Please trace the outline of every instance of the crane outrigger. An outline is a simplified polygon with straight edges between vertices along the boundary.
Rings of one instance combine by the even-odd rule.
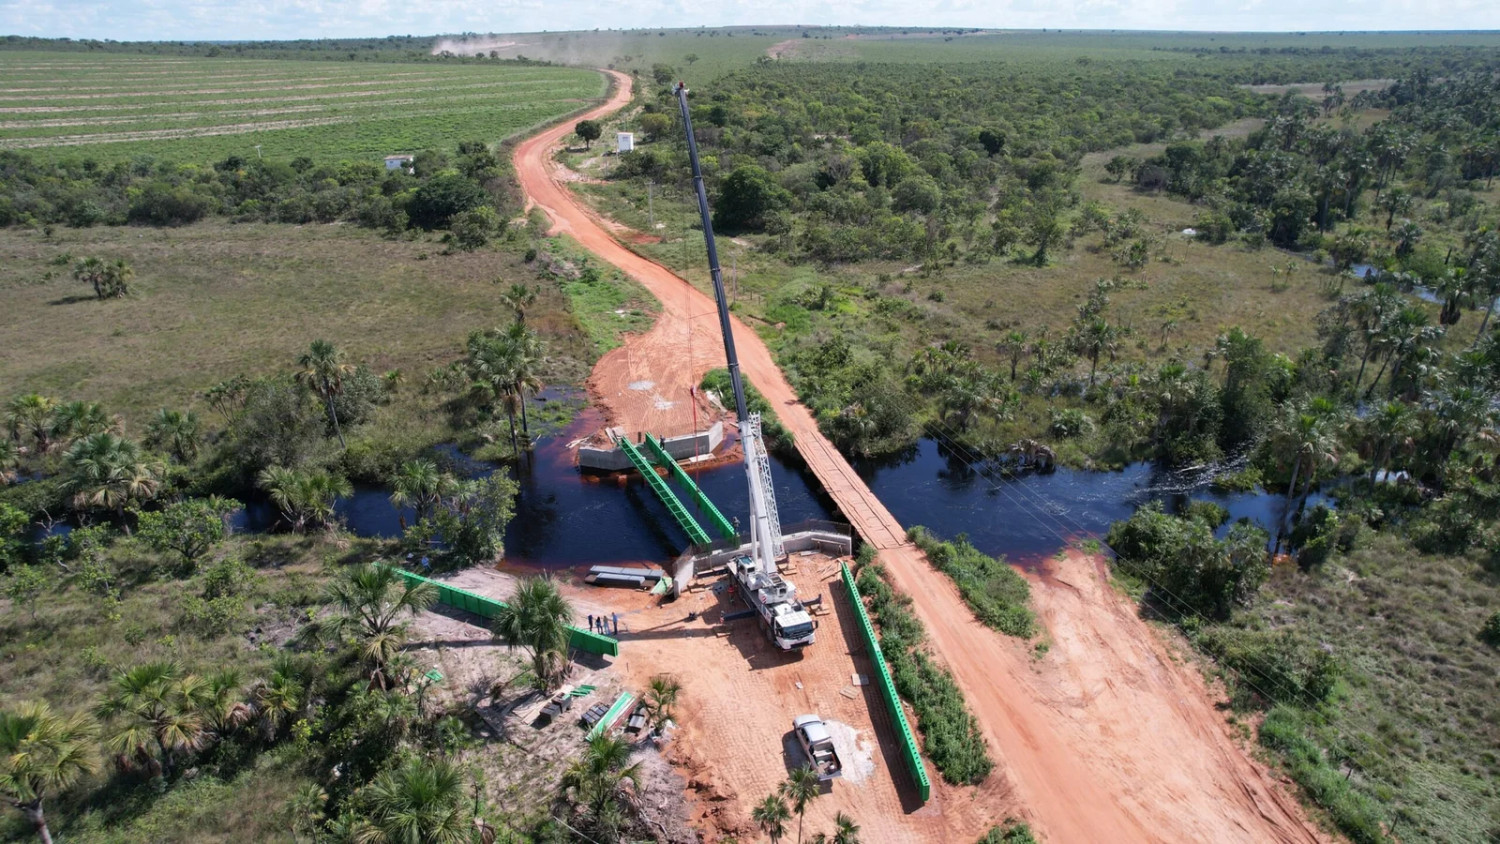
[[[784,553],[768,458],[762,434],[760,414],[748,412],[726,295],[696,143],[691,122],[685,84],[679,83],[675,90],[685,130],[695,191],[702,224],[711,276],[740,432],[749,491],[750,553],[733,558],[728,568],[741,594],[754,609],[768,637],[782,650],[789,651],[813,644],[815,624],[796,594],[796,586],[781,575],[776,562]]]

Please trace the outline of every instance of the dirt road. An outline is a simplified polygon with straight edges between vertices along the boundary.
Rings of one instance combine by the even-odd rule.
[[[937,653],[951,667],[997,758],[1000,773],[978,789],[979,803],[998,805],[997,791],[1012,789],[1026,816],[1046,839],[1058,842],[1144,841],[1311,842],[1321,838],[1280,783],[1237,746],[1195,667],[1178,664],[1129,603],[1110,588],[1102,571],[1084,556],[1059,560],[1046,578],[1033,578],[1035,602],[1052,646],[1047,656],[1035,661],[1024,643],[1000,635],[976,623],[950,580],[933,570],[920,551],[905,541],[903,528],[820,432],[756,334],[736,320],[734,330],[742,367],[795,437],[798,450],[855,529],[876,548],[899,589],[910,596]],[[683,425],[691,408],[677,398],[723,358],[710,298],[664,268],[624,248],[552,174],[551,151],[572,126],[555,127],[519,145],[515,156],[517,175],[530,200],[547,212],[554,226],[645,286],[663,305],[657,325],[599,362],[589,384],[613,422],[635,430]],[[609,102],[589,115],[601,116],[629,101],[630,79],[616,72],[617,88]],[[930,809],[957,813],[968,792],[954,790],[938,795]]]

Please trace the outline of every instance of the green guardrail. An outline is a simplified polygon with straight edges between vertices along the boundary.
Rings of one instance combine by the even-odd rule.
[[[652,490],[687,534],[693,545],[709,545],[712,540],[662,479],[642,453],[624,437],[615,441]]]
[[[890,714],[896,726],[901,754],[915,782],[921,799],[924,803],[930,799],[931,785],[919,751],[919,747],[897,693],[872,623],[863,603],[852,573],[846,563],[841,563],[842,578],[848,591],[869,653],[876,670],[878,683]]]
[[[407,581],[432,584],[437,590],[439,603],[475,614],[487,619],[494,618],[506,604],[470,591],[435,580],[399,568],[395,570]],[[570,625],[569,647],[596,655],[619,656],[619,644],[617,639],[601,635]]]
[[[736,539],[738,534],[733,525],[700,488],[693,479],[666,450],[661,440],[648,434],[645,438],[645,442],[655,462],[668,468],[674,479],[688,491],[692,499],[707,516],[712,526],[726,539]]]

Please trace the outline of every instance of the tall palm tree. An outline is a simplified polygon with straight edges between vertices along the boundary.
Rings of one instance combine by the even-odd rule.
[[[465,369],[470,379],[470,392],[477,400],[492,408],[500,402],[507,413],[514,453],[520,455],[516,415],[523,407],[514,390],[516,363],[515,351],[511,345],[502,341],[492,332],[474,331],[466,342],[468,354]]]
[[[833,844],[859,844],[859,826],[852,818],[840,811],[835,814],[835,832],[832,838]]]
[[[574,615],[572,609],[549,577],[539,576],[522,581],[516,593],[495,618],[493,629],[496,637],[504,641],[509,648],[522,647],[528,651],[537,682],[547,693],[555,689],[566,675],[569,633],[568,624]]]
[[[332,616],[308,626],[303,636],[315,639],[333,638],[350,641],[373,682],[382,690],[390,689],[394,683],[392,667],[407,637],[410,623],[401,620],[401,615],[414,616],[434,604],[438,591],[431,583],[406,579],[393,567],[372,563],[345,569],[328,587],[327,596],[335,611]]]
[[[51,844],[51,837],[44,811],[44,799],[70,787],[78,778],[95,770],[94,742],[97,732],[96,725],[83,714],[64,716],[53,712],[46,702],[21,703],[15,711],[0,711],[0,797],[18,810],[33,827],[43,844]]]
[[[146,442],[149,447],[167,452],[179,463],[188,464],[196,459],[201,439],[201,427],[199,418],[193,410],[180,411],[163,408],[153,418],[147,428]]]
[[[546,346],[534,332],[518,321],[505,329],[504,338],[512,350],[512,370],[513,388],[519,399],[523,434],[529,440],[529,423],[526,407],[527,391],[536,392],[545,387],[540,377],[540,368],[545,359]]]
[[[315,392],[324,402],[341,447],[346,447],[333,401],[334,397],[342,392],[344,379],[355,371],[355,367],[346,360],[343,352],[330,342],[321,339],[313,341],[308,352],[298,357],[296,378]]]
[[[626,780],[638,787],[641,773],[639,764],[628,764],[633,751],[629,741],[622,737],[599,735],[590,739],[583,755],[568,768],[563,777],[563,787],[574,789],[580,802],[587,806],[592,817],[597,821],[608,815],[620,796]]]
[[[1289,404],[1274,428],[1271,437],[1271,446],[1282,461],[1291,464],[1291,478],[1287,491],[1288,506],[1286,516],[1277,538],[1277,551],[1294,512],[1301,509],[1316,483],[1318,468],[1336,463],[1342,416],[1337,406],[1327,398],[1319,397],[1307,402]],[[1292,503],[1297,496],[1299,479],[1305,478],[1299,502],[1295,507]]]
[[[200,710],[203,687],[198,679],[185,673],[179,664],[171,661],[157,661],[143,664],[122,672],[115,677],[96,709],[99,718],[114,725],[105,745],[125,768],[142,766],[154,776],[172,777],[174,757],[180,753],[196,751],[205,745],[209,736]]]
[[[225,667],[206,677],[196,686],[189,689],[188,696],[196,702],[204,720],[205,726],[215,740],[221,740],[250,722],[255,714],[253,706],[244,699],[242,678],[239,670],[233,667]]]
[[[1364,439],[1370,452],[1370,483],[1373,490],[1380,472],[1395,453],[1408,445],[1415,431],[1415,416],[1410,406],[1403,402],[1394,400],[1386,402],[1365,418],[1362,424]]]
[[[1019,362],[1028,354],[1030,337],[1025,331],[1017,329],[1008,332],[997,344],[997,350],[1003,356],[1009,359],[1010,365],[1010,381],[1015,382]]]
[[[524,325],[526,310],[535,303],[537,296],[536,289],[528,285],[514,282],[509,288],[500,294],[501,303],[515,312],[516,323]]]
[[[646,694],[646,704],[652,715],[654,728],[659,731],[666,722],[672,719],[673,711],[677,703],[681,690],[681,683],[669,674],[659,674],[651,678]]]
[[[137,444],[111,433],[95,433],[78,440],[64,456],[65,474],[63,490],[72,496],[73,506],[78,509],[98,508],[114,511],[122,521],[127,506],[154,498],[159,490],[163,466],[146,459]]]
[[[781,794],[791,805],[791,809],[798,815],[798,844],[802,842],[803,824],[806,809],[820,794],[820,783],[816,769],[810,765],[804,765],[792,771],[788,778],[780,787]]]
[[[439,759],[411,759],[397,768],[383,772],[361,793],[369,815],[356,825],[353,841],[357,844],[468,844],[474,831],[464,812],[466,785],[462,772],[450,761]]]
[[[34,453],[41,454],[49,450],[54,412],[57,404],[55,400],[35,393],[20,395],[12,400],[7,407],[5,421],[11,437],[19,445],[23,445],[23,440],[30,438],[34,448]]]
[[[427,516],[454,487],[454,478],[442,472],[432,460],[418,459],[404,463],[399,467],[392,480],[391,502],[399,511],[409,506],[413,507],[418,523]],[[406,526],[404,512],[399,517],[404,530]]]
[[[760,829],[767,834],[773,844],[777,844],[785,833],[785,824],[790,817],[790,813],[785,802],[779,794],[770,794],[752,810],[751,817]]]
[[[1121,329],[1101,316],[1096,316],[1081,325],[1074,336],[1073,343],[1075,349],[1090,360],[1091,365],[1089,382],[1090,388],[1095,384],[1098,361],[1101,355],[1107,354],[1112,359],[1118,350]]]

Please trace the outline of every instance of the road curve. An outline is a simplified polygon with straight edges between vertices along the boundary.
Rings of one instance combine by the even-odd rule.
[[[1047,840],[1058,842],[1199,841],[1232,842],[1313,842],[1324,840],[1270,772],[1247,757],[1228,732],[1197,670],[1174,657],[1088,560],[1079,554],[1058,562],[1046,580],[1033,579],[1034,601],[1052,646],[1046,657],[1036,661],[1024,643],[1000,635],[976,622],[949,578],[934,570],[921,552],[906,540],[903,528],[820,431],[758,336],[736,318],[733,328],[743,371],[775,408],[805,461],[858,533],[876,548],[897,589],[910,596],[936,653],[953,671],[1026,815]],[[666,427],[670,414],[683,412],[680,399],[705,371],[723,360],[712,300],[676,274],[622,246],[558,178],[552,151],[572,129],[571,121],[545,130],[516,146],[515,170],[528,204],[546,211],[554,233],[567,234],[647,288],[663,306],[655,327],[599,361],[589,385],[615,422],[633,430]],[[631,78],[608,70],[616,85],[607,101],[582,117],[604,117],[630,102]],[[996,512],[997,519],[1024,514]],[[642,403],[644,389],[656,397]]]

